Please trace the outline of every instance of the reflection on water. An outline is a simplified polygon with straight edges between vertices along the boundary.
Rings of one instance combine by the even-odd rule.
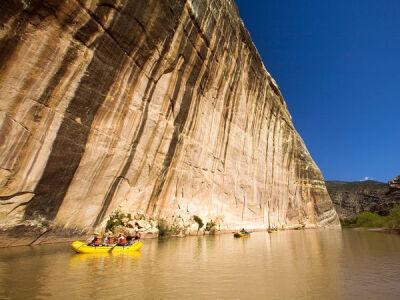
[[[0,298],[19,299],[69,299],[73,298],[84,299],[98,298],[125,299],[218,299],[369,299],[373,298],[390,299],[397,299],[400,294],[400,236],[361,231],[308,230],[306,231],[287,231],[276,234],[254,233],[249,239],[235,239],[230,235],[180,238],[159,240],[146,240],[140,253],[90,254],[86,255],[74,254],[66,244],[0,249]]]

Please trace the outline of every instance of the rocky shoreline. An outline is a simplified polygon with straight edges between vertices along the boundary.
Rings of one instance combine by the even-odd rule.
[[[65,229],[55,227],[51,228],[46,228],[37,226],[22,225],[9,229],[0,231],[0,248],[4,248],[22,246],[33,246],[60,243],[68,243],[77,240],[85,241],[91,237],[91,232]],[[224,229],[212,231],[192,231],[184,233],[172,234],[161,236],[157,233],[143,232],[141,234],[143,239],[168,238],[182,238],[192,236],[221,235],[219,234],[231,234],[239,229],[236,229]],[[282,228],[278,231],[295,230],[312,230],[317,228],[294,227],[292,228]],[[269,229],[255,228],[245,228],[251,232],[267,232]],[[332,230],[341,230],[341,227],[322,227],[319,229]]]

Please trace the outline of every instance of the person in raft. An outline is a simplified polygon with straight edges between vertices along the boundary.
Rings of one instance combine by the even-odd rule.
[[[243,227],[240,231],[241,233],[248,234],[248,230],[247,232]]]
[[[90,246],[100,246],[102,243],[102,239],[99,233],[98,232],[94,232],[94,235],[92,239],[88,244]]]
[[[134,237],[129,237],[127,238],[128,242],[127,245],[131,245],[140,240],[141,236],[142,235],[138,232],[137,231]]]
[[[136,232],[136,234],[132,242],[133,243],[140,240],[141,236],[140,232]]]
[[[126,237],[122,234],[121,233],[118,235],[117,244],[119,246],[125,246],[126,244]]]
[[[113,231],[108,231],[105,238],[104,245],[106,246],[110,246],[114,244],[115,242],[115,238],[112,232]]]

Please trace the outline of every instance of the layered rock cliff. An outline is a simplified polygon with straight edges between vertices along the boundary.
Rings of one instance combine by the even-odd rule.
[[[226,229],[244,226],[254,228],[338,225],[338,219],[320,172],[295,129],[285,103],[277,85],[266,70],[240,18],[234,2],[229,0],[134,0],[95,0],[89,1],[67,0],[6,0],[1,3],[0,34],[0,178],[1,224],[3,228],[33,221],[46,222],[66,228],[87,228],[103,226],[107,216],[116,208],[167,219],[175,215],[198,215],[207,220],[219,218]]]
[[[400,176],[399,176],[386,183],[369,180],[359,182],[327,181],[326,184],[328,191],[338,214],[341,219],[353,218],[358,214],[366,211],[375,212],[381,215],[388,215],[395,204],[400,204]]]

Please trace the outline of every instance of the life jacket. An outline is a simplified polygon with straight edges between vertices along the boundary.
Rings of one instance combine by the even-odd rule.
[[[95,237],[94,238],[93,245],[96,246],[102,245],[101,244],[102,242],[102,238],[98,236],[97,236]]]
[[[118,237],[118,244],[125,245],[126,244],[126,240],[125,236],[120,236],[122,237]]]
[[[113,235],[109,235],[108,237],[107,244],[114,244],[115,238]]]

